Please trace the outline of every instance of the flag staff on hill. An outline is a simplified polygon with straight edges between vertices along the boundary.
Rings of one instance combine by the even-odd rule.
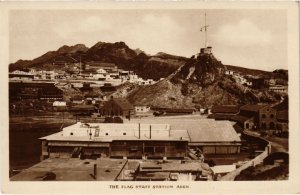
[[[205,25],[201,27],[200,31],[203,32],[201,31],[205,31],[205,47],[207,47],[208,46],[207,41],[207,28],[210,26],[207,25],[206,18],[206,11],[205,13]]]

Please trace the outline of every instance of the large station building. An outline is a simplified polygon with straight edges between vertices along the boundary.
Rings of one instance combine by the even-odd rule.
[[[187,148],[189,137],[186,130],[171,130],[169,124],[126,124],[104,123],[91,123],[87,124],[78,122],[78,123],[65,128],[60,132],[41,138],[42,142],[42,153],[43,157],[67,157],[83,155],[94,155],[97,157],[101,156],[135,158],[182,158],[186,156]]]
[[[211,119],[195,120],[184,122],[180,122],[180,120],[168,120],[168,124],[162,122],[164,121],[154,119],[153,121],[146,123],[142,120],[139,122],[135,120],[130,120],[130,122],[121,124],[109,123],[79,123],[66,127],[60,132],[41,138],[42,142],[42,154],[43,158],[50,157],[70,157],[91,156],[98,157],[102,156],[109,157],[134,158],[185,158],[188,154],[188,147],[201,149],[204,154],[236,154],[240,152],[241,140],[233,128],[231,123],[227,121],[215,121]]]

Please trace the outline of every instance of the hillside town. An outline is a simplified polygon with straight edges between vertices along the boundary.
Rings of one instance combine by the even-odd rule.
[[[74,64],[73,72],[57,70],[39,70],[32,68],[28,71],[18,70],[9,73],[9,90],[11,131],[18,131],[14,125],[19,125],[23,123],[21,119],[25,117],[33,121],[31,125],[46,128],[39,123],[46,120],[47,128],[51,127],[53,120],[61,126],[38,137],[36,143],[41,145],[41,150],[37,150],[35,154],[39,159],[36,165],[22,169],[10,168],[11,180],[65,180],[136,181],[181,181],[246,180],[258,177],[246,171],[254,167],[262,176],[267,169],[273,170],[275,176],[268,179],[287,178],[287,169],[288,153],[287,142],[289,129],[288,110],[288,95],[287,72],[283,71],[276,72],[270,77],[260,77],[256,75],[247,74],[226,68],[222,75],[245,91],[249,90],[268,91],[276,95],[279,101],[268,103],[219,105],[196,105],[192,107],[162,107],[155,105],[130,102],[126,97],[118,97],[116,92],[128,85],[132,88],[144,86],[154,86],[165,80],[143,79],[133,72],[120,69],[114,64],[97,62],[83,64]],[[205,50],[201,49],[198,58],[212,56],[211,47]],[[282,174],[275,171],[279,168],[284,170]],[[70,169],[76,169],[76,173]],[[279,143],[284,145],[278,147]]]
[[[36,70],[35,68],[31,68],[27,71],[15,70],[9,73],[9,78],[10,82],[55,82],[55,84],[70,84],[76,87],[81,86],[75,83],[81,83],[85,82],[90,84],[95,87],[99,86],[103,86],[105,84],[109,84],[114,86],[119,85],[125,82],[134,83],[141,85],[145,85],[154,84],[153,79],[147,79],[145,80],[139,77],[132,71],[126,71],[118,68],[115,64],[111,63],[97,62],[89,62],[82,65],[81,62],[70,64],[73,68],[67,71],[61,70]],[[53,66],[57,64],[57,62],[53,62]],[[59,63],[64,63],[63,61]]]
[[[162,77],[158,82],[151,79],[144,79],[140,77],[132,71],[126,71],[118,69],[116,65],[109,63],[94,62],[94,66],[86,64],[83,70],[81,64],[79,69],[74,63],[74,71],[72,73],[60,70],[37,70],[31,67],[28,72],[21,70],[16,70],[9,73],[9,90],[10,94],[9,98],[14,100],[10,104],[11,111],[17,112],[29,105],[22,105],[22,109],[19,104],[21,102],[25,103],[27,101],[30,106],[34,106],[29,102],[34,100],[37,108],[41,104],[40,100],[47,100],[46,103],[53,106],[54,108],[69,107],[73,105],[94,105],[99,108],[110,98],[107,98],[117,92],[119,87],[124,85],[141,86],[154,85],[155,83],[165,80]],[[252,89],[256,90],[273,92],[282,98],[288,95],[287,72],[282,70],[269,76],[264,75],[260,76],[242,73],[237,71],[231,70],[226,67],[225,73],[225,77],[233,80],[237,85],[241,87],[244,93]],[[211,106],[203,105],[202,109],[211,109]],[[145,105],[142,106],[152,106],[156,107],[156,105]],[[199,105],[195,105],[195,108],[199,109]]]
[[[189,58],[172,55],[160,52],[155,55],[149,55],[139,49],[132,50],[123,42],[109,43],[99,42],[89,48],[82,44],[61,47],[57,50],[48,52],[41,56],[30,61],[20,60],[9,65],[9,175],[11,181],[232,181],[285,180],[289,179],[289,117],[288,71],[284,69],[277,69],[273,71],[265,71],[224,64],[214,56],[212,46],[208,45],[207,37],[206,12],[205,13],[205,26],[200,28],[205,34],[205,43],[196,54]]]

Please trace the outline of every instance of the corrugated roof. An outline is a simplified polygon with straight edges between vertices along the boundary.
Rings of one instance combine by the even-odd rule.
[[[98,142],[102,142],[123,141],[183,141],[188,142],[189,138],[188,134],[186,130],[173,130],[171,131],[170,132],[170,136],[164,137],[166,136],[160,137],[158,137],[154,135],[150,138],[149,136],[142,133],[140,138],[137,136],[102,136],[96,137],[92,136],[91,138],[88,136],[79,136],[63,135],[62,131],[57,133],[52,134],[44,137],[38,138],[42,140],[45,139],[45,140],[58,141],[81,141]]]
[[[151,124],[158,123],[166,123],[170,124],[171,130],[182,129],[186,129],[188,132],[192,143],[193,142],[199,142],[203,143],[208,142],[240,142],[241,140],[232,125],[232,122],[228,121],[215,121],[214,119],[196,118],[174,118],[160,117],[158,118],[150,118],[140,119],[127,121],[125,122],[134,123],[139,122],[143,123],[144,121]]]
[[[216,105],[212,107],[211,112],[214,113],[228,113],[235,114],[239,112],[239,106],[235,105]]]
[[[266,105],[261,105],[253,104],[250,104],[246,105],[240,107],[241,112],[242,110],[247,111],[257,112],[262,108],[268,106]]]
[[[212,114],[207,117],[210,118],[214,118],[216,120],[231,120],[231,118],[235,115],[231,113],[229,114],[220,114],[216,113],[218,114]]]
[[[217,121],[209,119],[205,120],[202,120],[195,124],[194,128],[188,129],[188,130],[191,140],[191,142],[239,142],[242,140],[240,138],[229,121]]]

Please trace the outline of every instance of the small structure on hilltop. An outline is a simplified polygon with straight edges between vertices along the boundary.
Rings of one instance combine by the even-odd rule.
[[[210,46],[208,46],[207,37],[207,28],[210,26],[206,24],[206,11],[205,13],[205,25],[201,27],[200,31],[202,32],[203,30],[205,33],[205,47],[200,49],[200,51],[199,55],[208,55],[212,54],[212,47]]]

